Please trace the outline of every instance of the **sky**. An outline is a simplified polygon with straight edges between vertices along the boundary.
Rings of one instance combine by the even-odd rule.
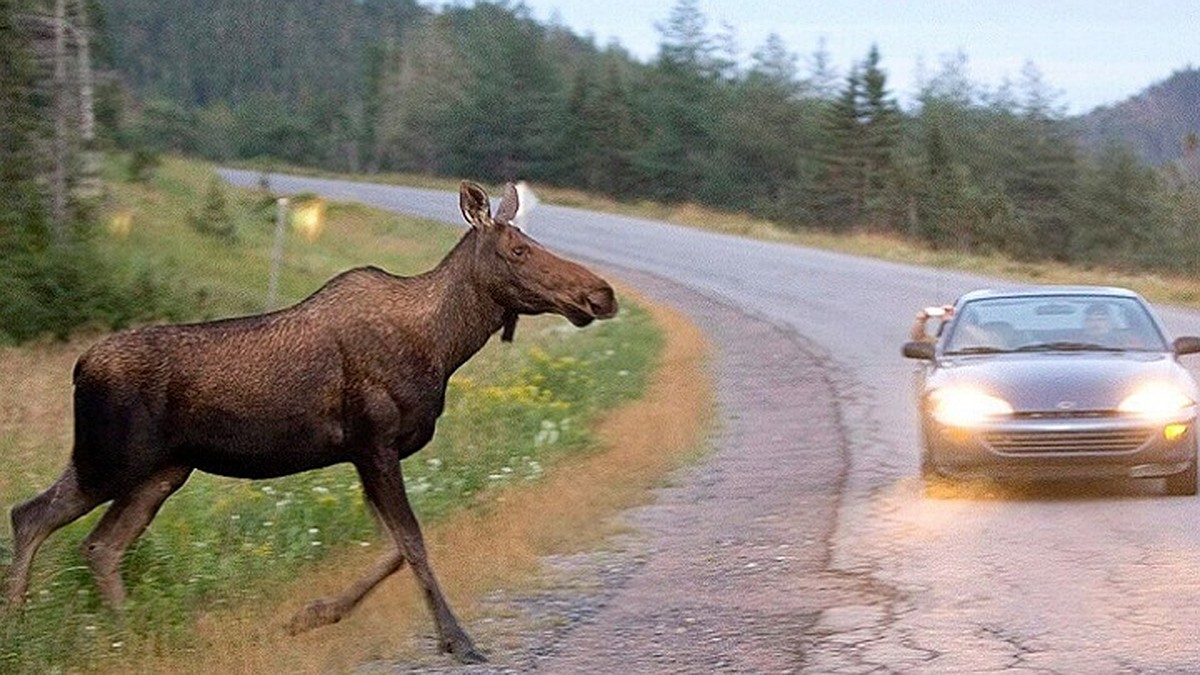
[[[968,79],[992,90],[1006,80],[1019,82],[1024,64],[1032,63],[1069,114],[1085,113],[1098,106],[1119,102],[1187,67],[1200,66],[1200,0],[698,0],[711,34],[731,26],[744,61],[775,32],[800,59],[801,74],[822,42],[839,76],[864,59],[872,44],[878,45],[891,89],[904,104],[918,88],[919,72],[934,73],[945,58],[960,52],[966,56]],[[560,23],[578,35],[591,36],[600,47],[615,41],[642,62],[656,57],[661,35],[655,26],[665,23],[676,0],[522,0],[536,21]]]

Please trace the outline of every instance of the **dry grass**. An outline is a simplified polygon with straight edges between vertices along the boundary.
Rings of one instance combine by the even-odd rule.
[[[95,339],[88,337],[81,337],[67,343],[53,342],[19,348],[0,346],[0,425],[0,450],[3,454],[6,470],[0,473],[0,503],[7,503],[17,496],[18,486],[46,483],[46,477],[56,475],[65,465],[70,453],[73,432],[71,406],[71,372],[75,360]],[[8,538],[9,521],[4,517],[3,526],[4,538]]]
[[[601,424],[602,450],[558,465],[543,481],[506,490],[490,506],[461,513],[425,530],[432,561],[445,591],[469,630],[475,599],[492,589],[525,586],[537,573],[539,556],[595,545],[614,530],[613,515],[649,499],[650,491],[700,443],[713,409],[712,387],[705,369],[707,344],[700,330],[672,310],[647,304],[668,340],[646,396],[611,413]],[[293,638],[285,637],[280,627],[309,599],[336,592],[354,581],[381,552],[373,547],[333,555],[319,570],[272,594],[273,602],[257,607],[239,607],[201,617],[194,653],[173,653],[151,663],[123,664],[113,670],[125,672],[133,665],[141,672],[308,673],[346,672],[372,659],[395,659],[406,650],[429,648],[415,637],[432,631],[431,620],[416,591],[412,574],[405,570],[383,584],[364,605],[341,624]]]

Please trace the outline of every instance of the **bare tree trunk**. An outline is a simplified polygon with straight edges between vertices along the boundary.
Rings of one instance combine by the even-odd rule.
[[[96,147],[94,100],[94,75],[91,64],[90,45],[90,26],[87,13],[87,0],[74,0],[75,9],[73,23],[74,42],[78,57],[78,88],[80,155],[81,162],[79,179],[77,183],[76,194],[81,200],[91,200],[99,198],[102,192],[100,177],[100,157]]]
[[[80,136],[85,148],[91,150],[95,137],[94,90],[93,74],[90,59],[90,32],[87,14],[86,0],[75,0],[75,15],[74,28],[76,47],[78,51],[78,62],[80,86],[79,92],[80,102]]]
[[[66,11],[65,0],[56,0],[55,7],[54,40],[54,119],[55,117],[51,210],[53,233],[56,245],[65,243],[67,223],[67,170],[69,146],[67,137],[68,129],[66,98]]]

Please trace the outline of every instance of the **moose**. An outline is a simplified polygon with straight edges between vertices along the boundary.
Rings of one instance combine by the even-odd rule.
[[[119,611],[125,596],[119,568],[122,555],[150,523],[166,499],[183,486],[193,470],[249,479],[276,477],[348,462],[356,468],[367,500],[395,546],[359,580],[337,596],[310,601],[286,626],[291,635],[339,621],[359,604],[373,588],[408,562],[412,568],[434,620],[440,648],[465,664],[486,660],[460,625],[435,579],[417,522],[406,495],[400,462],[430,442],[443,407],[448,379],[500,329],[509,340],[518,316],[556,312],[578,327],[616,315],[617,302],[611,285],[582,266],[556,256],[512,224],[519,207],[516,187],[508,183],[494,217],[484,188],[463,180],[459,197],[461,212],[471,227],[434,269],[412,277],[396,276],[374,266],[342,272],[300,303],[271,313],[191,324],[142,327],[115,334],[95,344],[78,359],[74,369],[74,443],[70,463],[51,487],[11,509],[14,550],[6,594],[11,608],[23,604],[35,552],[50,534],[106,502],[113,502],[80,546],[106,603]]]

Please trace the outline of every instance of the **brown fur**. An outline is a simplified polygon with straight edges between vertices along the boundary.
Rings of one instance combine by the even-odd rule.
[[[553,255],[509,223],[517,210],[516,191],[510,184],[494,219],[482,187],[463,181],[459,205],[472,228],[434,270],[415,277],[397,277],[376,268],[361,268],[340,274],[307,299],[288,309],[262,315],[189,325],[151,327],[119,333],[95,345],[80,358],[75,369],[75,441],[71,464],[51,488],[11,510],[15,548],[7,595],[12,606],[24,601],[33,554],[48,535],[106,501],[113,504],[82,544],[103,596],[115,608],[125,599],[118,566],[122,555],[194,469],[229,476],[257,478],[285,475],[342,462],[354,463],[369,501],[397,544],[363,579],[335,598],[318,600],[299,612],[288,627],[294,633],[341,620],[382,580],[408,562],[413,568],[435,621],[442,648],[465,662],[483,660],[449,608],[429,566],[420,530],[406,498],[399,460],[422,448],[431,439],[450,375],[519,314],[558,313],[579,326],[614,315],[618,307],[611,286],[582,267]]]

